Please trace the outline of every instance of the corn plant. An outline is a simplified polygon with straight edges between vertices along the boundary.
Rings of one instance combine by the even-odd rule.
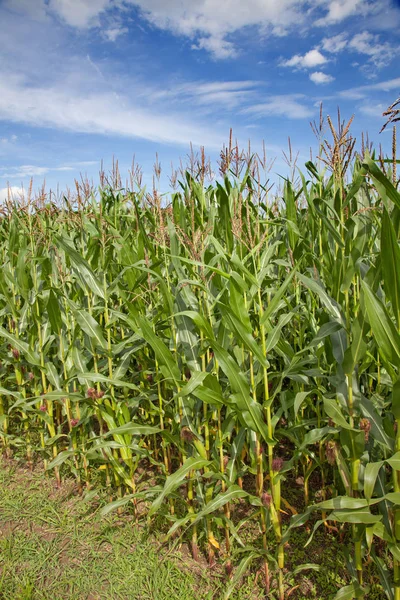
[[[268,594],[275,590],[281,600],[287,595],[285,545],[294,529],[307,523],[349,536],[349,584],[337,592],[337,598],[363,598],[369,591],[363,575],[365,562],[373,560],[388,600],[400,600],[400,193],[367,152],[356,154],[349,124],[335,128],[329,119],[334,143],[321,146],[323,170],[310,160],[297,181],[285,180],[280,198],[273,197],[261,174],[266,161],[229,146],[221,155],[221,179],[207,185],[205,156],[185,172],[167,204],[156,189],[148,195],[135,180],[129,189],[122,189],[117,167],[110,181],[103,176],[97,193],[87,185],[77,185],[77,196],[55,204],[45,198],[8,201],[0,225],[0,250],[4,267],[0,275],[1,346],[0,437],[6,457],[23,455],[30,466],[39,459],[47,474],[53,470],[59,486],[64,477],[75,477],[79,490],[103,488],[108,499],[102,513],[130,507],[136,519],[161,517],[168,526],[166,539],[180,537],[188,540],[195,560],[204,551],[211,566],[217,560],[224,562],[228,580],[226,599],[251,563],[258,565]],[[289,492],[292,479],[298,477],[304,490],[301,510],[291,508]],[[257,520],[259,530],[251,545],[242,539],[247,522]],[[290,523],[282,516],[292,511]]]

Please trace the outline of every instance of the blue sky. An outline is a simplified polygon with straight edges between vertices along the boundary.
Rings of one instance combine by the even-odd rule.
[[[334,116],[339,105],[345,120],[355,114],[353,133],[359,139],[362,131],[368,131],[372,140],[390,150],[390,130],[378,135],[383,122],[382,112],[400,94],[400,1],[389,0],[0,0],[0,196],[8,183],[15,188],[28,185],[31,176],[36,190],[44,180],[50,188],[73,186],[74,178],[85,173],[96,182],[101,159],[110,168],[113,156],[118,158],[122,174],[127,175],[134,155],[144,172],[143,182],[150,186],[156,151],[161,162],[163,186],[167,184],[171,161],[178,167],[180,158],[187,156],[190,141],[196,147],[204,145],[207,153],[215,160],[232,127],[236,138],[245,146],[250,138],[254,150],[260,150],[264,139],[269,159],[275,158],[274,174],[286,171],[282,153],[289,135],[300,164],[309,158],[309,147],[317,148],[309,123],[318,117],[321,100],[326,114]]]

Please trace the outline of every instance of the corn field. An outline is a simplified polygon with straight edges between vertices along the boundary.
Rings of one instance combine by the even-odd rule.
[[[259,568],[267,597],[286,599],[285,546],[295,528],[308,525],[311,537],[317,528],[337,531],[349,545],[349,583],[334,596],[339,600],[368,597],[368,583],[363,575],[366,562],[374,561],[384,594],[390,600],[400,600],[400,196],[396,184],[394,164],[386,171],[367,150],[353,156],[344,131],[334,140],[328,168],[323,161],[306,163],[304,172],[285,180],[280,197],[273,197],[262,179],[259,156],[245,159],[231,148],[224,153],[219,181],[206,185],[204,160],[184,173],[167,200],[155,191],[150,196],[138,185],[124,188],[103,178],[96,197],[80,187],[74,202],[65,197],[60,203],[11,201],[5,204],[0,224],[0,250],[3,267],[0,276],[0,439],[5,457],[23,457],[29,466],[37,462],[61,484],[63,478],[74,477],[81,492],[103,488],[108,500],[102,512],[130,510],[134,520],[160,518],[166,525],[166,539],[186,539],[195,559],[203,552],[211,564],[221,560],[227,572],[226,599],[249,568]],[[303,498],[301,509],[291,506],[288,494],[294,479],[301,482]],[[250,542],[241,535],[249,521],[258,525]]]

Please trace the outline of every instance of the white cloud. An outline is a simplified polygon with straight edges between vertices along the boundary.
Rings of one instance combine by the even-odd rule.
[[[331,82],[335,79],[334,77],[328,74],[326,74],[320,71],[316,71],[316,72],[311,73],[309,77],[311,81],[318,85],[323,84],[327,84]]]
[[[383,67],[390,63],[393,58],[400,53],[400,47],[391,45],[389,42],[381,42],[379,34],[373,34],[367,31],[356,34],[353,38],[348,39],[346,34],[342,33],[330,38],[324,38],[322,41],[322,48],[326,51],[332,53],[338,53],[346,49],[349,51],[368,56],[368,63],[378,68]],[[363,65],[364,70],[368,69],[368,66]]]
[[[4,168],[0,168],[0,177],[6,179],[17,179],[30,178],[36,176],[42,177],[51,171],[73,171],[75,168],[69,165],[65,165],[57,167],[46,167],[34,165],[21,165],[6,169]]]
[[[330,38],[324,38],[322,41],[322,47],[326,52],[333,53],[337,53],[342,51],[348,45],[347,36],[344,32],[337,35]]]
[[[382,118],[383,111],[384,112],[387,108],[388,107],[382,104],[367,104],[369,105],[364,105],[359,108],[360,112],[365,115],[369,117],[378,118]]]
[[[195,50],[199,50],[203,49],[209,51],[215,59],[224,59],[233,58],[237,56],[238,52],[235,47],[232,43],[224,39],[216,37],[210,36],[208,37],[202,37],[199,39],[197,44],[192,44],[191,48]]]
[[[323,26],[330,24],[338,23],[351,16],[357,14],[365,15],[371,12],[373,12],[374,8],[373,4],[365,0],[334,0],[329,3],[328,11],[325,17],[319,19],[315,24],[319,26]]]
[[[386,42],[381,43],[379,35],[374,35],[367,31],[355,35],[349,42],[349,48],[361,54],[369,56],[369,62],[378,68],[386,66],[400,51],[400,47],[393,47],[390,43]]]
[[[77,83],[73,88],[73,79],[64,83],[46,87],[28,85],[24,78],[0,72],[0,87],[2,91],[0,98],[0,119],[23,123],[35,126],[58,128],[78,132],[135,137],[154,141],[186,145],[190,142],[212,148],[219,148],[225,136],[197,122],[180,114],[165,114],[165,110],[152,110],[133,104],[128,96],[119,95],[110,91],[95,90],[91,91],[82,90]]]
[[[3,0],[4,4],[2,5],[7,9],[21,15],[27,16],[31,19],[38,21],[46,21],[48,17],[46,10],[46,4],[44,0]]]
[[[300,102],[303,96],[299,94],[293,94],[289,95],[269,96],[266,102],[265,102],[254,105],[242,110],[241,113],[252,115],[256,117],[273,116],[282,116],[291,119],[299,119],[308,118],[314,114],[315,112]]]
[[[246,27],[262,30],[263,34],[281,35],[295,26],[300,27],[306,20],[306,12],[319,0],[284,0],[279,3],[274,0],[248,0],[244,3],[240,0],[226,0],[219,2],[212,0],[168,0],[129,0],[131,4],[140,7],[142,16],[153,25],[159,28],[195,41],[192,47],[196,49],[204,49],[211,53],[215,58],[231,58],[237,55],[236,46],[232,40],[233,34]]]
[[[49,0],[48,9],[62,18],[68,25],[79,28],[85,28],[91,26],[97,26],[99,23],[99,15],[113,5],[109,0]]]
[[[127,0],[132,4],[141,8],[143,16],[155,26],[192,39],[199,35],[211,39],[208,43],[210,52],[214,52],[214,40],[225,40],[230,36],[229,40],[232,44],[232,34],[246,27],[255,27],[264,35],[286,36],[292,31],[306,30],[317,24],[339,23],[353,15],[380,15],[386,8],[390,0],[325,0],[246,0],[226,0],[222,1],[212,0],[164,0]]]
[[[0,188],[0,204],[6,201],[10,198],[12,200],[16,200],[20,198],[22,196],[24,196],[24,190],[22,187],[14,186],[10,186],[8,187]]]
[[[339,96],[340,96],[346,99],[360,99],[364,98],[370,94],[370,92],[389,92],[400,89],[400,77],[392,79],[383,81],[373,84],[351,88],[339,92]]]
[[[209,106],[213,108],[219,105],[231,108],[235,107],[248,101],[258,92],[257,88],[260,84],[260,82],[249,80],[241,80],[243,81],[205,82],[198,81],[189,83],[179,84],[175,82],[170,88],[159,90],[149,90],[145,93],[154,100],[158,101],[167,98],[171,98],[176,102],[186,104],[190,102],[191,104],[195,103],[202,106]]]
[[[103,33],[106,39],[111,42],[115,42],[120,36],[125,34],[129,32],[128,28],[124,27],[114,26],[104,30]]]
[[[295,30],[304,32],[314,26],[339,23],[351,16],[356,14],[363,17],[367,15],[376,19],[383,18],[390,9],[390,0],[332,0],[327,2],[323,0],[251,0],[244,2],[240,0],[196,0],[109,0],[2,0],[13,9],[18,6],[20,12],[36,13],[46,19],[48,14],[56,15],[68,25],[81,29],[103,25],[103,35],[111,41],[115,41],[124,31],[126,27],[107,24],[107,20],[124,15],[129,7],[139,8],[142,17],[152,25],[177,35],[186,37],[193,42],[192,48],[196,50],[205,50],[218,59],[234,58],[238,54],[237,43],[234,36],[237,32],[245,29],[254,28],[260,37],[275,36],[284,36]]]
[[[18,138],[17,135],[13,134],[12,135],[8,137],[4,137],[0,138],[0,144],[4,145],[16,142]]]
[[[308,52],[304,55],[294,55],[291,59],[281,61],[280,65],[285,67],[302,68],[313,68],[321,65],[327,62],[326,56],[325,58],[316,47]]]

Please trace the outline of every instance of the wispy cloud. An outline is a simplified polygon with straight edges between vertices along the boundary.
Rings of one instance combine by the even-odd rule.
[[[18,138],[17,135],[13,134],[11,136],[5,137],[1,137],[0,140],[0,144],[5,145],[7,145],[12,144],[16,142]]]
[[[300,101],[305,97],[300,94],[293,94],[289,95],[269,96],[265,102],[254,105],[242,110],[242,113],[251,115],[255,117],[276,116],[280,116],[292,119],[302,119],[307,118],[313,115],[315,111],[305,105]]]
[[[46,166],[28,165],[21,165],[10,168],[0,168],[0,177],[4,179],[23,179],[38,176],[42,177],[48,173],[52,171],[58,172],[67,171],[72,171],[76,169],[70,165],[64,165],[53,167]]]
[[[65,87],[61,84],[46,87],[28,85],[24,78],[7,74],[0,74],[0,86],[2,90],[0,97],[0,118],[14,122],[20,122],[36,126],[51,127],[78,132],[101,134],[112,134],[121,136],[141,138],[154,141],[187,145],[190,141],[197,145],[203,144],[209,147],[219,148],[224,138],[215,131],[180,114],[166,114],[155,109],[151,111],[132,103],[129,97],[110,92],[98,90],[91,92],[76,87],[72,89],[69,82]]]
[[[381,118],[382,120],[382,115],[385,110],[386,110],[387,106],[379,103],[377,104],[367,104],[360,107],[359,108],[360,112],[365,115],[369,117],[377,118]]]
[[[400,77],[392,79],[383,81],[377,83],[360,86],[346,89],[339,92],[338,95],[346,99],[362,99],[366,97],[370,92],[389,92],[393,90],[398,90],[400,87]]]
[[[248,102],[259,93],[261,82],[249,80],[244,80],[240,81],[212,81],[208,82],[204,81],[199,81],[183,83],[176,83],[168,89],[148,89],[145,93],[153,100],[159,101],[166,98],[173,99],[176,103],[185,104],[189,102],[205,107],[215,108],[221,106],[225,108],[233,108]]]

